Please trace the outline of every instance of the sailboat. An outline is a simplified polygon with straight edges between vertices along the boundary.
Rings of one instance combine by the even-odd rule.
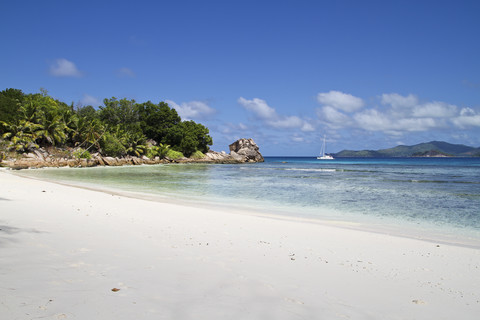
[[[330,154],[325,154],[326,148],[326,138],[324,134],[324,137],[322,147],[320,154],[321,155],[316,158],[319,160],[332,160],[334,159],[333,156],[329,155]]]

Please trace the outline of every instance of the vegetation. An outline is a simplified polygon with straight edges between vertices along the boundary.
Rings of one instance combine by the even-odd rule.
[[[191,158],[197,160],[199,160],[205,158],[205,154],[200,151],[196,151],[195,153],[191,155]]]
[[[74,156],[81,158],[89,158],[92,152],[98,152],[106,156],[146,156],[150,158],[157,157],[188,157],[197,152],[206,153],[212,143],[208,128],[193,121],[182,121],[176,110],[171,108],[164,101],[157,104],[150,102],[138,103],[134,100],[112,98],[104,100],[104,105],[96,109],[91,106],[74,107],[49,96],[46,90],[40,89],[41,93],[25,94],[19,89],[7,89],[0,92],[0,141],[2,141],[2,150],[20,153],[32,151],[41,147],[76,148]]]
[[[430,151],[417,152],[411,155],[414,157],[450,157],[453,155],[436,150],[428,150]]]
[[[77,148],[73,153],[73,156],[79,159],[91,159],[92,157],[89,151],[85,150],[81,148]]]
[[[179,159],[184,157],[184,155],[180,152],[171,149],[167,151],[166,157],[167,157],[173,160]]]

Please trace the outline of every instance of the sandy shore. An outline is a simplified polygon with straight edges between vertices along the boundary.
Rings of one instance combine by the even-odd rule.
[[[0,174],[0,314],[2,319],[279,319],[477,319],[480,312],[480,250],[298,221],[289,221],[131,198],[18,177],[4,170]]]

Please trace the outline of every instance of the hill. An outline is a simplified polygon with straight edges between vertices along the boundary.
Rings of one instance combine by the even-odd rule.
[[[335,154],[336,157],[412,157],[416,156],[431,157],[429,156],[436,157],[448,156],[459,157],[476,157],[480,156],[480,148],[476,148],[459,144],[452,144],[441,141],[430,141],[432,142],[422,143],[411,146],[400,145],[392,148],[377,150],[362,150],[360,151],[344,150]]]

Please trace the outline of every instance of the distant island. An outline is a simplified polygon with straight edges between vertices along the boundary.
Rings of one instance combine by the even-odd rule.
[[[480,157],[480,148],[472,147],[460,144],[452,144],[441,141],[430,141],[432,142],[422,143],[411,146],[400,145],[392,148],[376,150],[360,150],[362,151],[344,150],[335,154],[335,157]]]

